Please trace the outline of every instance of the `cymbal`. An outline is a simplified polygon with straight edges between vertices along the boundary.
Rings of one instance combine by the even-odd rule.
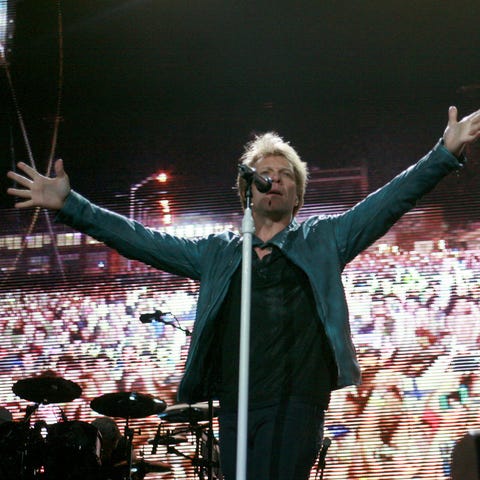
[[[193,404],[178,404],[167,408],[164,412],[159,415],[162,419],[170,423],[187,423],[194,424],[198,422],[209,420],[209,410],[207,401]],[[213,417],[217,417],[219,408],[215,406],[213,408]]]
[[[148,473],[157,472],[155,473],[168,472],[173,468],[169,464],[159,461],[147,461],[142,459],[140,460],[134,460],[132,463],[132,470],[134,469],[140,473],[144,475]],[[128,461],[123,461],[114,465],[114,468],[120,468],[118,469],[128,468]]]
[[[114,393],[105,394],[92,400],[90,404],[91,408],[97,412],[110,417],[135,418],[141,418],[160,413],[164,411],[166,407],[165,402],[150,395],[133,392],[118,392]]]
[[[55,376],[46,375],[22,379],[16,382],[12,388],[13,392],[21,398],[41,404],[45,404],[69,402],[81,396],[82,390],[80,386],[74,382]]]

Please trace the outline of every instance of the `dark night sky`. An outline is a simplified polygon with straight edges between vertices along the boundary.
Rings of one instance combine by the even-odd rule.
[[[92,195],[107,188],[121,192],[159,168],[172,168],[178,173],[197,171],[205,176],[233,178],[243,144],[256,132],[275,130],[294,144],[304,159],[312,165],[329,167],[351,165],[367,160],[373,183],[384,180],[428,150],[444,130],[448,105],[456,103],[464,114],[480,106],[478,89],[469,95],[459,90],[462,86],[480,84],[480,0],[382,0],[349,1],[181,0],[62,0],[61,5],[63,24],[64,83],[57,155],[65,159],[74,187]],[[51,118],[55,111],[58,63],[58,20],[55,0],[19,0],[16,9],[16,31],[8,58],[17,95],[38,166],[44,170],[51,139]],[[3,71],[0,86],[3,170],[12,162],[9,152],[10,129],[16,138],[15,160],[26,159]],[[2,204],[11,205],[2,188]]]

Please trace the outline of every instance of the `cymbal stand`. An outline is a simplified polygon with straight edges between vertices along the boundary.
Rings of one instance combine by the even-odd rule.
[[[22,480],[30,475],[26,470],[26,458],[28,455],[28,438],[24,438],[21,447],[20,468],[19,473],[20,471],[20,480]],[[32,416],[40,407],[40,403],[35,403],[32,405],[28,405],[26,408],[25,415],[22,422],[27,428],[30,428],[30,420]]]
[[[202,434],[203,426],[197,425],[195,429],[192,425],[192,431],[194,431],[196,440],[195,447],[195,453],[192,462],[194,469],[195,474],[198,476],[199,480],[203,480],[203,472],[205,465],[205,461],[202,457],[201,453],[201,446]]]
[[[174,453],[187,459],[190,461],[194,468],[194,476],[201,480],[205,480],[203,475],[205,466],[208,464],[201,456],[201,442],[203,426],[196,424],[192,424],[188,430],[195,435],[195,452],[193,456],[194,457],[186,455],[179,451],[174,447],[168,445],[167,452],[170,453]]]
[[[197,461],[199,457],[199,443],[201,438],[196,431],[198,431],[198,427],[202,428],[201,426],[197,426],[197,428],[192,427],[194,426],[190,426],[183,429],[175,430],[176,433],[183,432],[188,433],[186,432],[195,433],[196,442],[195,447],[195,453],[193,457],[184,453],[179,450],[173,445],[167,444],[167,454],[174,454],[180,457],[187,459],[194,467],[195,476],[201,472],[197,469],[198,463]],[[201,479],[203,477],[198,477]]]
[[[29,424],[31,416],[38,410],[40,405],[39,403],[35,403],[35,404],[27,406],[24,418],[23,417],[22,423]]]
[[[178,456],[186,459],[193,463],[194,460],[195,459],[190,456],[182,452],[175,447],[171,445],[167,445],[167,454],[174,454]]]
[[[213,480],[213,443],[214,439],[213,428],[213,402],[212,398],[209,398],[208,403],[208,419],[207,442],[207,475],[208,480]]]
[[[61,418],[63,422],[67,422],[68,421],[68,417],[66,415],[64,411],[61,407],[59,407],[59,411],[60,411]]]
[[[185,431],[195,435],[195,452],[193,456],[190,456],[182,452],[172,445],[167,445],[167,454],[174,454],[190,461],[194,468],[194,476],[200,480],[210,480],[214,479],[213,474],[213,468],[214,464],[213,459],[213,430],[208,429],[207,438],[207,458],[202,458],[202,453],[201,449],[202,443],[202,433],[209,425],[201,425],[193,422]],[[184,430],[176,430],[177,433]],[[207,476],[205,476],[205,472],[207,472]]]
[[[214,467],[219,467],[219,462],[214,459],[214,441],[213,418],[213,404],[212,400],[209,400],[208,424],[197,428],[196,439],[196,454],[193,463],[199,467],[198,475],[200,480],[214,480],[218,478],[214,473]],[[204,444],[206,447],[206,458],[203,457],[204,453],[201,449],[202,443],[202,430],[206,430],[206,441]]]
[[[154,439],[153,438],[152,449],[151,453],[152,455],[156,454],[159,443],[161,437],[162,427],[162,422],[160,422],[157,428]]]
[[[124,431],[124,435],[127,440],[126,450],[127,462],[128,473],[127,480],[132,480],[132,474],[133,452],[133,442],[134,430],[129,427],[129,419],[127,416]]]
[[[318,456],[317,469],[315,477],[316,480],[320,471],[320,480],[323,480],[326,463],[326,457],[328,449],[330,446],[332,442],[330,438],[328,437],[324,437]]]

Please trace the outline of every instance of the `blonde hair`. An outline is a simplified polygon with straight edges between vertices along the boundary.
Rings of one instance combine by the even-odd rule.
[[[268,132],[261,135],[257,135],[252,141],[248,142],[245,146],[244,152],[240,159],[241,163],[253,168],[258,161],[269,156],[283,156],[293,168],[298,199],[298,204],[294,207],[293,214],[295,216],[299,209],[303,206],[306,187],[308,179],[308,168],[306,162],[303,162],[298,154],[291,145],[274,132]],[[245,193],[246,182],[239,174],[237,180],[237,186],[243,209],[246,205]]]

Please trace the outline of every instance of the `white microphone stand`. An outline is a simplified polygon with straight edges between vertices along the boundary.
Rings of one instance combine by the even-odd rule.
[[[252,259],[252,241],[255,228],[252,213],[250,206],[251,201],[252,178],[247,179],[247,186],[245,195],[246,203],[242,225],[243,244],[242,249],[242,273],[241,296],[240,339],[239,372],[238,399],[237,441],[236,480],[246,480],[247,448],[248,408],[249,378],[250,323],[251,303],[251,281]]]

